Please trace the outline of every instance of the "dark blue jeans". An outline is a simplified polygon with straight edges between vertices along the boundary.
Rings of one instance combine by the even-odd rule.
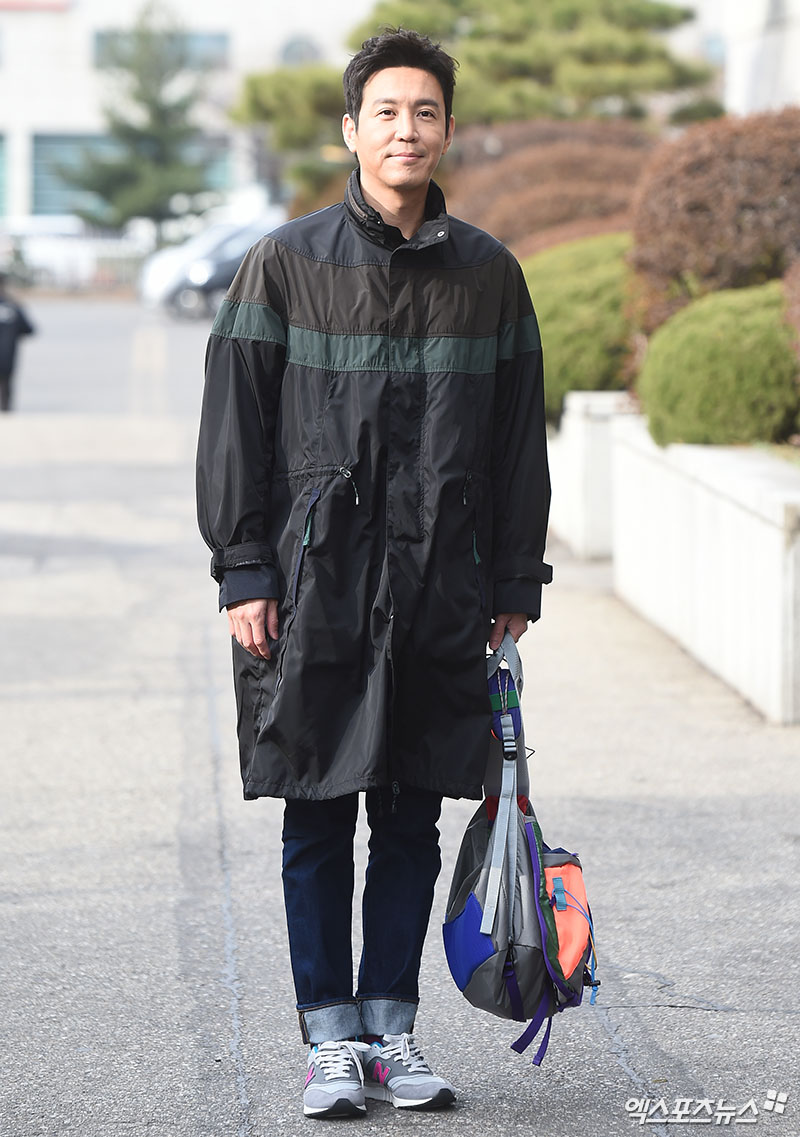
[[[441,861],[437,826],[443,798],[439,794],[404,786],[396,796],[388,789],[367,790],[365,799],[370,830],[369,857],[362,902],[363,940],[357,990],[353,995],[352,909],[354,886],[353,846],[359,800],[357,793],[325,801],[285,800],[283,839],[283,882],[292,969],[303,1038],[311,1044],[361,1035],[412,1032],[418,1001],[418,979],[420,960]]]

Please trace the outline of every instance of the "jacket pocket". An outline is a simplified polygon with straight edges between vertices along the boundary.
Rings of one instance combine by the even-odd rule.
[[[300,582],[302,574],[303,563],[305,558],[305,552],[311,542],[314,509],[321,495],[320,487],[315,487],[311,493],[303,522],[303,533],[295,563],[292,590],[292,601],[293,609],[296,609]]]
[[[321,487],[314,487],[311,492],[304,517],[301,537],[295,561],[290,595],[291,601],[291,607],[287,616],[283,636],[283,643],[277,668],[276,689],[282,683],[284,663],[291,628],[296,616],[300,585],[303,573],[303,568],[306,552],[312,541],[314,511],[322,492]]]

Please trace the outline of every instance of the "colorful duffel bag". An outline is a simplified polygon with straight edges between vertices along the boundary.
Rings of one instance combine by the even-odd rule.
[[[519,699],[523,683],[521,662],[513,639],[507,633],[500,648],[486,659],[493,716],[484,799],[471,820],[464,835],[454,871],[443,929],[445,952],[454,981],[472,1005],[502,1018],[531,1022],[511,1047],[522,1054],[546,1023],[545,1033],[533,1061],[538,1066],[546,1053],[554,1014],[581,1003],[585,986],[592,987],[591,1002],[595,1002],[597,987],[593,926],[579,858],[565,849],[546,846],[528,795],[527,758]]]

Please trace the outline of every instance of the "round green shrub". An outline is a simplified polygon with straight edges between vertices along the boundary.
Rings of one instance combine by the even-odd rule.
[[[703,95],[693,101],[678,107],[670,114],[670,122],[677,125],[701,122],[721,117],[725,114],[725,109],[722,103],[712,96]]]
[[[669,319],[652,337],[637,386],[654,440],[661,445],[674,442],[732,445],[760,441],[782,441],[796,429],[800,405],[799,366],[791,331],[785,319],[785,298],[780,280],[763,285],[714,293],[696,301]]]
[[[627,352],[628,326],[623,312],[628,271],[625,258],[631,242],[627,233],[612,233],[570,242],[542,251],[524,262],[523,267],[541,328],[545,362],[545,393],[547,418],[556,422],[561,414],[564,395],[571,390],[610,390],[623,388],[622,365]]]

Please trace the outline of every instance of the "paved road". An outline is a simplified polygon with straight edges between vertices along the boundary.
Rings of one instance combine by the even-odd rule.
[[[26,346],[18,414],[0,420],[0,1001],[0,1135],[8,1137],[270,1137],[311,1132],[298,1107],[303,1065],[287,963],[278,871],[280,803],[242,803],[235,749],[228,646],[193,517],[191,465],[206,327],[168,324],[127,304],[70,301],[32,306],[44,334]],[[647,1097],[674,1114],[677,1098],[689,1099],[690,1124],[725,1125],[726,1107],[756,1110],[757,1133],[800,1136],[800,970],[797,947],[800,836],[800,730],[769,727],[747,705],[611,596],[608,566],[579,564],[554,545],[555,582],[546,592],[545,617],[522,641],[527,677],[525,704],[535,798],[546,837],[581,851],[596,923],[603,985],[598,1005],[562,1016],[540,1071],[509,1050],[515,1028],[471,1010],[447,977],[438,930],[452,864],[472,803],[448,802],[442,825],[445,866],[424,963],[418,1032],[426,1051],[459,1088],[459,1109],[451,1114],[403,1116],[379,1103],[357,1127],[363,1133],[618,1137],[642,1128],[625,1107]],[[790,1095],[783,1114],[765,1108],[770,1090]],[[683,1132],[682,1124],[649,1122],[647,1132]]]

